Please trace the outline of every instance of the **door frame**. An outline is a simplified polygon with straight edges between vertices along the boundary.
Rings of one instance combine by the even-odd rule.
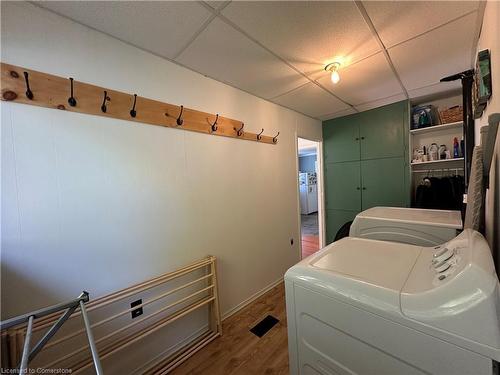
[[[299,169],[299,156],[298,139],[300,138],[306,140],[311,141],[316,143],[316,151],[318,168],[317,175],[318,212],[319,245],[320,249],[324,247],[325,245],[326,232],[325,223],[324,188],[323,148],[323,141],[319,139],[310,138],[299,136],[296,132],[295,137],[296,170],[297,207],[299,232],[300,238],[299,244],[300,254],[300,259],[302,259],[301,221],[300,198],[300,188],[298,179]]]

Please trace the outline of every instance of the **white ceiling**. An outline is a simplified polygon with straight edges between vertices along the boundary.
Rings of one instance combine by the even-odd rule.
[[[308,1],[216,1],[204,2],[182,1],[44,1],[35,4],[232,86],[315,118],[324,119],[341,116],[405,99],[438,94],[460,88],[460,83],[439,83],[439,78],[471,68],[485,5],[477,1],[361,1],[322,2]],[[323,67],[332,60],[342,62],[340,84],[333,85]]]
[[[298,140],[298,155],[301,156],[313,155],[317,154],[317,149],[319,145],[318,142],[305,139],[299,137]]]

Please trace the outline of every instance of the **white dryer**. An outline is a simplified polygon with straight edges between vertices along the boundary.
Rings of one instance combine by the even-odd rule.
[[[500,286],[495,271],[490,250],[484,238],[477,232],[467,229],[454,239],[440,246],[427,247],[347,237],[328,246],[289,269],[285,275],[286,299],[291,374],[387,374],[494,375],[500,359]]]
[[[433,246],[441,244],[455,237],[458,231],[462,229],[462,220],[460,211],[441,210],[406,208],[388,207],[373,207],[358,214],[351,225],[349,235],[355,237],[411,244],[421,246]]]

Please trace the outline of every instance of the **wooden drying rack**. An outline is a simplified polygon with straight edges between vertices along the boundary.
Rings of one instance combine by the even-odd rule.
[[[161,374],[168,373],[216,338],[222,335],[222,328],[217,283],[216,258],[211,255],[196,262],[171,272],[88,302],[86,311],[90,314],[95,310],[100,310],[112,304],[128,306],[131,300],[156,287],[168,286],[168,290],[162,292],[136,306],[121,311],[98,321],[91,319],[91,329],[106,326],[119,318],[129,315],[132,310],[150,305],[154,303],[159,304],[157,310],[146,310],[145,316],[133,322],[128,322],[108,333],[95,333],[95,342],[101,362],[137,342],[144,342],[149,335],[185,316],[206,306],[208,307],[209,321],[205,331],[192,341],[167,357],[159,356],[148,362],[141,372],[145,374]],[[55,358],[51,358],[51,362],[41,364],[41,368],[71,368],[73,374],[77,374],[91,367],[93,363],[86,344],[75,350],[69,348],[65,345],[72,340],[85,334],[85,329],[77,329],[62,337],[58,336],[45,345],[44,350],[55,347],[60,355]],[[6,346],[5,350],[8,355],[5,359],[7,368],[14,367],[19,361],[26,330],[26,324],[2,332],[2,344]],[[52,326],[59,318],[60,313],[54,313],[36,320],[33,326],[33,333],[39,335]],[[172,289],[169,283],[191,274],[191,281],[176,286]],[[139,330],[135,328],[143,322],[151,321],[153,317],[157,318]],[[76,311],[70,315],[70,320],[81,315],[81,311]],[[183,297],[182,292],[189,295]],[[195,274],[202,271],[203,275]],[[173,300],[166,300],[173,297]]]
[[[1,63],[1,96],[2,100],[62,110],[114,118],[148,124],[246,140],[269,144],[276,144],[279,133],[274,137],[263,135],[264,128],[259,134],[244,131],[244,124],[240,121],[221,116],[203,112],[181,106],[166,103],[96,86],[74,80],[23,68],[18,66]]]

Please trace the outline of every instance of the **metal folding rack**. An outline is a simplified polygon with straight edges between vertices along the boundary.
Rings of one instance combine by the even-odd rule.
[[[85,303],[89,301],[89,292],[83,291],[78,298],[25,314],[0,322],[0,330],[6,330],[10,328],[27,322],[27,327],[21,361],[19,367],[19,374],[23,374],[27,373],[28,365],[41,350],[45,345],[56,333],[66,321],[75,311],[79,306],[81,312],[90,348],[95,369],[97,375],[102,375],[103,373],[91,328],[90,322],[85,307]],[[34,347],[30,349],[30,344],[33,326],[33,322],[35,318],[40,318],[63,310],[65,310],[58,320],[52,326],[38,342]]]

